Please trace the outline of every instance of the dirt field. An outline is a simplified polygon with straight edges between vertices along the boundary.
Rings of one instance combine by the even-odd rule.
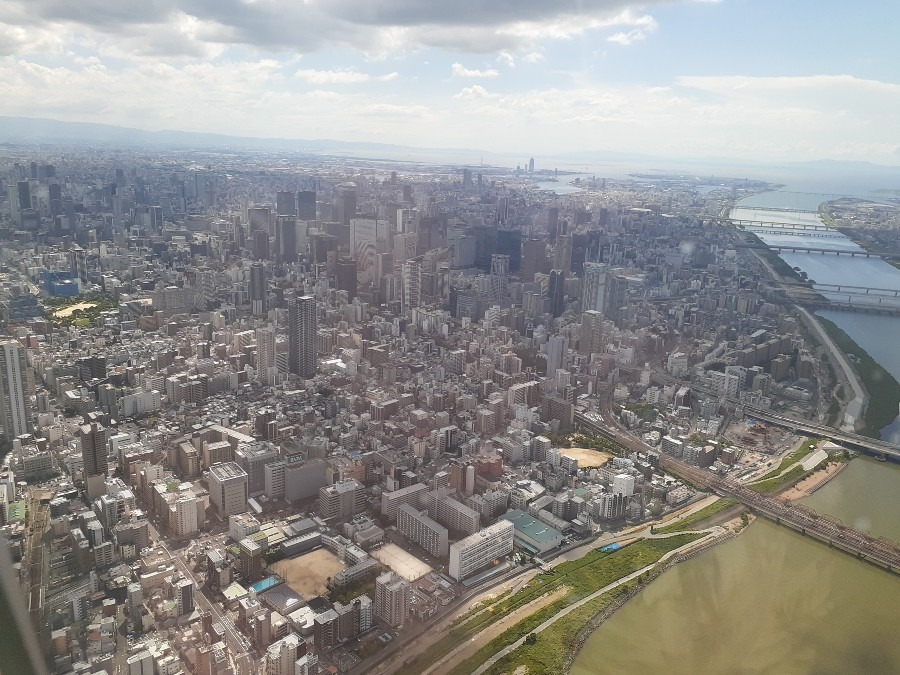
[[[79,303],[57,311],[53,313],[54,317],[61,318],[68,317],[77,310],[85,310],[96,306],[96,303]]]
[[[315,551],[290,559],[279,561],[273,565],[274,571],[285,579],[286,583],[297,592],[307,598],[323,594],[326,590],[326,582],[328,577],[333,577],[338,572],[346,568],[345,564],[331,552],[322,548]]]
[[[567,457],[577,460],[579,468],[587,468],[602,467],[613,458],[611,454],[604,452],[590,449],[578,448],[560,449],[561,454]]]
[[[390,543],[372,552],[372,556],[408,581],[412,582],[417,580],[432,570],[430,566],[404,550],[395,544]]]

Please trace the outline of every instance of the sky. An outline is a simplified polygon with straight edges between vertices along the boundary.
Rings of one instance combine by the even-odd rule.
[[[435,148],[460,148],[537,157],[589,151],[608,151],[678,158],[731,158],[759,163],[832,159],[900,165],[900,41],[896,36],[900,7],[896,0],[870,0],[857,4],[825,0],[295,0],[0,0],[0,114],[119,125],[149,130],[184,130],[245,136],[378,142]]]

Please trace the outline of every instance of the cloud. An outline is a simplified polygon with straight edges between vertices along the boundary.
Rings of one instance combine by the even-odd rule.
[[[539,52],[529,52],[524,56],[522,60],[528,63],[536,63],[544,60],[545,56]]]
[[[476,69],[469,69],[457,62],[452,64],[451,68],[452,76],[454,77],[467,78],[495,78],[499,76],[499,72],[495,69],[478,70]]]
[[[241,46],[268,52],[282,51],[304,53],[335,47],[359,50],[376,58],[417,49],[437,48],[466,53],[510,53],[537,49],[541,40],[567,39],[601,28],[619,28],[625,36],[631,29],[639,29],[646,16],[633,13],[669,3],[673,0],[498,0],[488,3],[478,0],[460,0],[450,3],[421,0],[333,0],[327,3],[262,0],[77,0],[0,0],[0,16],[7,25],[27,31],[24,39],[0,30],[0,51],[18,49],[40,30],[61,36],[81,35],[107,43],[125,39],[130,49],[143,40],[139,55],[163,57],[204,57],[209,49]],[[152,45],[169,31],[179,34],[179,41],[170,41],[165,49],[154,49]]]
[[[608,37],[606,41],[617,43],[626,46],[645,39],[648,35],[656,30],[657,26],[657,21],[651,16],[646,15],[635,18],[633,23],[636,27],[628,31],[619,31]]]
[[[301,80],[315,85],[332,84],[351,84],[362,83],[372,81],[378,81],[385,82],[394,80],[400,77],[398,73],[394,72],[381,76],[374,77],[366,73],[350,70],[324,70],[302,69],[295,72],[295,77]]]
[[[504,50],[499,53],[496,60],[506,66],[510,68],[514,68],[516,64],[514,56],[509,52]]]

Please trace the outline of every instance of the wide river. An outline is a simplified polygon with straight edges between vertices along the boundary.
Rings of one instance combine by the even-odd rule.
[[[895,635],[900,603],[900,578],[760,518],[738,537],[669,570],[615,614],[587,640],[571,671],[572,675],[592,675],[598,673],[689,673],[697,675],[735,673],[817,674],[900,673],[900,642]],[[831,482],[805,501],[811,506],[880,535],[900,539],[900,467],[859,457]]]
[[[668,571],[627,604],[587,640],[572,669],[573,675],[592,675],[597,673],[784,674],[900,673],[900,642],[895,635],[900,609],[900,578],[760,518],[742,535]],[[857,457],[840,475],[803,502],[851,525],[900,541],[900,466]],[[842,283],[883,288],[900,288],[900,271],[878,260],[809,254],[786,254],[781,257],[819,283]],[[894,376],[900,379],[899,318],[842,312],[824,312]],[[741,206],[812,209],[829,197],[785,192],[760,195],[742,202]],[[850,240],[796,237],[775,231],[758,233],[764,241],[798,243],[821,248],[855,248]],[[745,210],[733,217],[780,222],[814,223],[815,216]],[[881,432],[882,436],[900,439],[897,422]]]

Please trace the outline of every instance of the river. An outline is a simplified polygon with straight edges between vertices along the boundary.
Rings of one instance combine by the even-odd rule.
[[[784,261],[806,273],[809,279],[819,284],[841,284],[882,289],[900,289],[900,270],[879,258],[856,257],[815,253],[784,253],[779,254]],[[900,333],[900,317],[875,315],[829,310],[818,313],[832,321],[893,376],[900,381],[900,355],[894,341]],[[838,197],[832,194],[791,191],[777,191],[755,195],[740,202],[737,208],[732,210],[732,218],[799,225],[822,225],[817,213],[758,210],[766,208],[787,208],[816,210],[821,202]],[[801,230],[793,231],[762,227],[747,227],[765,243],[774,245],[787,244],[836,250],[861,251],[859,246],[839,232],[812,232],[805,235]],[[875,303],[900,305],[900,297],[893,297],[889,290],[868,297],[857,295],[852,296],[820,289],[823,294],[832,299],[857,303]],[[881,438],[900,441],[900,414],[892,423],[880,430]]]
[[[668,571],[608,620],[587,640],[571,671],[573,675],[604,673],[691,673],[697,675],[731,673],[823,674],[828,673],[900,673],[900,641],[896,640],[895,626],[900,599],[900,581],[897,577],[760,518],[740,536]],[[900,467],[859,457],[832,481],[804,502],[818,510],[829,512],[849,524],[866,527],[874,533],[900,539]]]
[[[900,581],[897,577],[760,518],[740,536],[668,571],[608,620],[587,640],[571,671],[575,675],[593,675],[597,673],[689,673],[697,675],[728,673],[826,674],[830,673],[900,673],[900,644],[894,631],[900,605]],[[875,535],[900,540],[900,466],[858,457],[832,481],[803,502]],[[900,272],[881,260],[817,254],[786,254],[781,257],[819,283],[839,283],[882,288],[900,288]],[[894,341],[900,333],[900,318],[831,311],[821,313],[839,326],[888,371],[900,380],[900,353]],[[786,191],[757,195],[742,202],[741,206],[812,209],[835,195]],[[846,237],[823,240],[771,231],[758,234],[767,243],[801,243],[810,247],[854,249],[856,245]],[[776,222],[817,223],[815,215],[737,210],[733,217]],[[900,420],[882,430],[882,437],[900,439]]]

